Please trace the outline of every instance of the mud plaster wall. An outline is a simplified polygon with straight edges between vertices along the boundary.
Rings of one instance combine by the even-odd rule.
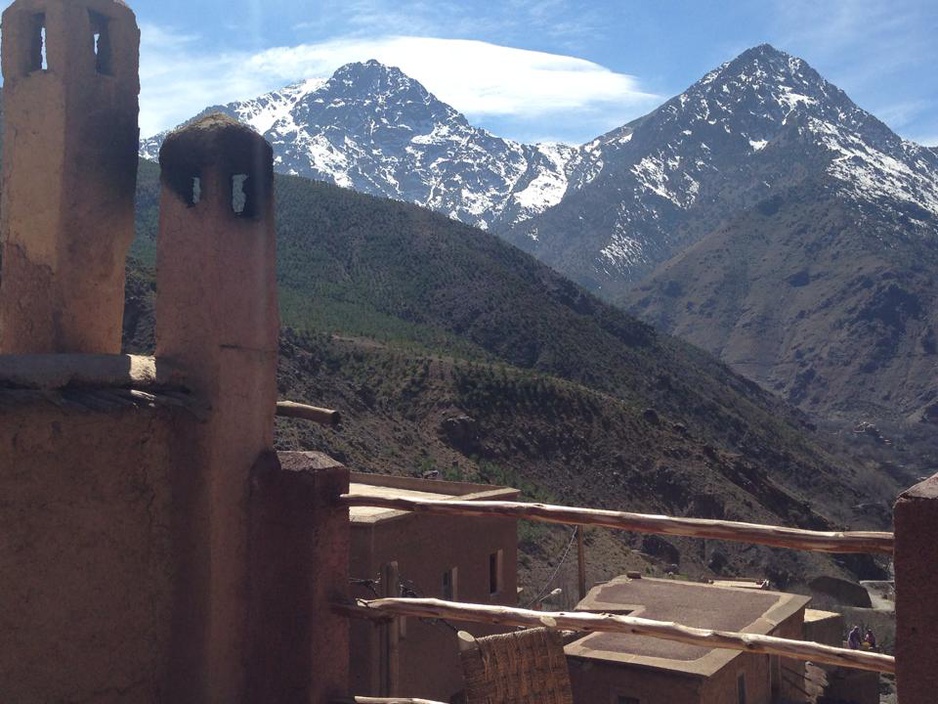
[[[332,611],[331,603],[343,603],[348,599],[349,509],[338,504],[338,497],[349,490],[349,470],[318,452],[265,453],[252,469],[250,507],[250,603],[247,702],[307,702],[311,704],[328,704],[347,692],[349,663],[349,619]]]
[[[0,327],[4,352],[120,352],[125,256],[133,235],[138,132],[137,123],[139,82],[137,76],[139,33],[131,11],[121,3],[104,0],[20,0],[3,13],[4,130],[6,135],[2,174],[3,295],[0,299]],[[106,17],[110,51],[109,72],[97,71],[91,12]],[[39,71],[28,63],[36,15],[45,17],[47,68]]]
[[[375,578],[381,574],[383,565],[398,561],[400,580],[420,596],[442,598],[442,578],[445,571],[457,567],[456,601],[517,606],[517,522],[500,519],[415,515],[374,522],[353,522],[351,534],[350,573],[351,578]],[[405,635],[400,639],[399,690],[395,695],[421,697],[446,701],[462,689],[463,683],[456,632],[441,622],[427,623],[415,618],[406,618]],[[380,693],[383,665],[380,654],[386,629],[357,619],[351,623],[352,653],[368,653],[367,657],[352,659],[351,692],[357,695]],[[494,595],[489,592],[489,555],[503,550],[502,589]],[[454,624],[457,628],[480,636],[507,630],[499,627],[466,622]],[[353,596],[374,598],[374,593],[358,587]]]
[[[0,702],[109,700],[157,701],[169,646],[174,573],[173,521],[171,483],[174,439],[186,434],[187,420],[168,411],[136,408],[110,413],[66,411],[45,403],[0,412],[0,632]]]
[[[668,671],[625,669],[619,665],[586,658],[568,658],[575,704],[613,704],[619,701],[618,697],[635,697],[643,704],[700,704],[703,681],[700,677],[678,674]]]
[[[896,631],[897,691],[900,701],[913,703],[933,701],[938,687],[938,601],[936,597],[936,569],[938,558],[938,474],[903,492],[894,506],[894,519],[896,539],[894,557],[896,588]]]

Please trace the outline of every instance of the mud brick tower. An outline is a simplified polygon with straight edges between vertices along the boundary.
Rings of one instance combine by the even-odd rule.
[[[120,351],[125,255],[133,236],[138,130],[138,56],[139,32],[132,12],[119,0],[17,0],[3,14],[2,55],[6,132],[13,137],[5,143],[2,173],[3,249],[2,286],[17,294],[0,296],[0,328],[4,353],[48,353],[57,352],[116,353]]]

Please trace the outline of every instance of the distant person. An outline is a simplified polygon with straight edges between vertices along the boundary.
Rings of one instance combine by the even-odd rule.
[[[875,650],[877,645],[876,638],[871,628],[867,628],[863,639],[863,643],[864,647],[870,650]]]
[[[859,625],[854,625],[850,631],[847,640],[848,648],[859,650],[861,646],[861,637]]]

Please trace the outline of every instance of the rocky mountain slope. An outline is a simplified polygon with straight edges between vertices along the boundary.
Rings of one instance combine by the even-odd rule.
[[[596,298],[523,253],[492,236],[421,209],[291,177],[277,177],[278,268],[284,324],[279,382],[281,396],[338,408],[346,419],[341,431],[284,423],[279,432],[281,447],[322,449],[360,470],[414,475],[435,471],[446,477],[507,483],[523,487],[526,497],[572,504],[823,528],[879,528],[888,524],[891,500],[908,479],[880,465],[838,455],[834,439],[811,425],[805,417],[694,348],[662,334]],[[604,570],[621,571],[641,552],[654,564],[678,563],[685,574],[769,574],[780,584],[802,583],[814,574],[876,574],[870,560],[840,560],[740,545],[601,534]],[[152,281],[144,269],[132,268],[125,325],[128,348],[146,350],[152,345]],[[139,180],[137,256],[152,258],[153,212],[158,185],[155,165],[143,163]],[[554,558],[552,544],[565,538],[526,527],[523,539],[532,575]]]
[[[735,369],[810,411],[854,425],[885,420],[917,424],[938,422],[938,297],[934,274],[938,269],[938,243],[884,212],[860,218],[854,204],[826,184],[807,181],[734,216],[698,242],[669,261],[636,288],[628,299],[634,312],[717,355]]]
[[[797,60],[760,47],[705,78],[689,94],[700,95],[698,116],[708,115],[729,135],[721,153],[751,149],[752,155],[720,170],[720,198],[698,204],[671,233],[683,243],[670,259],[623,298],[634,312],[720,356],[735,368],[807,409],[846,420],[899,419],[934,421],[938,416],[938,357],[935,344],[938,290],[933,274],[938,258],[938,162],[933,151],[904,141]],[[738,114],[756,115],[755,106],[773,108],[742,132]],[[724,95],[743,101],[728,112],[717,98]]]
[[[564,272],[615,299],[654,268],[704,236],[729,217],[766,199],[779,198],[787,189],[810,181],[815,188],[835,190],[857,210],[857,217],[877,215],[882,212],[909,218],[908,235],[935,236],[934,219],[938,212],[938,164],[932,150],[901,140],[876,118],[856,106],[843,92],[825,80],[803,61],[764,45],[745,51],[651,113],[590,144],[604,165],[597,177],[542,215],[515,226],[505,236]]]

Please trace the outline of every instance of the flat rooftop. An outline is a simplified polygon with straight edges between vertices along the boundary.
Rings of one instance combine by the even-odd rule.
[[[754,589],[750,587],[732,587],[665,579],[620,577],[593,588],[577,606],[577,610],[610,612],[707,629],[762,634],[769,634],[781,623],[794,615],[810,601],[808,597]],[[566,655],[708,676],[713,674],[738,655],[738,651],[708,648],[643,636],[625,634],[598,633],[588,635],[566,646]]]
[[[353,472],[350,476],[349,494],[354,496],[435,500],[459,500],[463,501],[478,500],[516,500],[520,490],[502,486],[385,475],[359,473]],[[370,523],[412,515],[408,512],[378,507],[351,507],[350,512],[350,520],[354,523]]]

